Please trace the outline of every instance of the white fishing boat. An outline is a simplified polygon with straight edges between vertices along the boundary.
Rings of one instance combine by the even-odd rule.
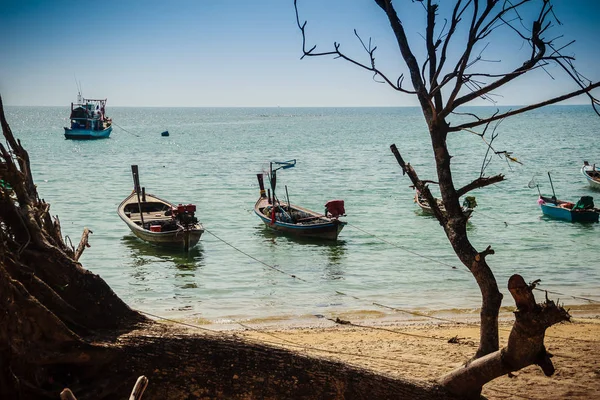
[[[588,161],[584,161],[584,164],[581,169],[581,172],[587,180],[590,187],[597,190],[600,190],[600,168],[595,165],[597,164],[589,165]]]

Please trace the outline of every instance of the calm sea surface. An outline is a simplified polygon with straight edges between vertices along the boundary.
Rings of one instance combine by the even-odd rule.
[[[133,308],[163,316],[219,323],[231,321],[288,320],[338,315],[345,312],[392,313],[372,303],[405,309],[436,310],[479,307],[480,295],[474,279],[459,262],[436,220],[421,214],[414,202],[409,179],[403,175],[388,147],[394,142],[423,179],[436,180],[423,116],[417,108],[110,108],[106,111],[116,124],[110,139],[94,141],[65,141],[63,132],[69,107],[6,107],[10,127],[31,155],[33,175],[41,197],[51,204],[51,214],[60,216],[63,232],[77,245],[84,226],[95,232],[80,262],[102,278]],[[553,107],[502,122],[493,145],[496,151],[508,150],[525,164],[521,165],[493,157],[486,174],[504,173],[506,182],[473,192],[479,205],[468,226],[470,239],[480,251],[489,245],[497,252],[488,258],[505,298],[504,305],[513,305],[505,285],[512,273],[521,273],[527,281],[541,279],[543,289],[600,300],[599,224],[575,224],[545,219],[536,203],[538,192],[527,187],[534,175],[543,194],[552,194],[546,172],[551,171],[557,197],[572,200],[591,194],[600,205],[600,193],[591,190],[579,172],[583,159],[600,164],[600,119],[586,106]],[[268,160],[284,160],[297,158],[297,167],[278,173],[280,192],[287,184],[290,201],[320,211],[329,199],[345,199],[348,224],[335,244],[298,241],[267,232],[252,210],[259,193],[255,175],[268,166]],[[135,238],[117,215],[116,207],[133,189],[130,164],[139,164],[141,183],[147,191],[177,203],[196,203],[200,220],[207,230],[198,246],[188,254],[158,249]],[[478,177],[487,146],[471,133],[454,133],[449,140],[457,186]],[[570,297],[557,296],[569,304],[586,303]],[[491,113],[495,110],[480,108],[474,111]],[[159,136],[167,128],[171,137]]]

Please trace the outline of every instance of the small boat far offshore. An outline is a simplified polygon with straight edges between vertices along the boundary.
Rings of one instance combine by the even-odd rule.
[[[345,215],[344,200],[330,200],[325,205],[325,213],[323,214],[290,203],[286,186],[286,195],[287,201],[280,201],[275,194],[276,184],[276,170],[294,167],[296,159],[283,162],[271,162],[269,174],[258,173],[257,177],[260,189],[260,196],[254,207],[255,214],[259,217],[267,228],[296,237],[332,240],[336,240],[339,234],[347,223],[338,218]],[[269,180],[270,187],[268,195],[265,191],[264,182],[264,174]],[[273,164],[280,166],[274,169]]]
[[[138,169],[137,165],[131,165],[134,183],[134,190],[118,207],[117,211],[119,216],[137,237],[147,242],[157,245],[182,248],[186,252],[198,243],[204,231],[203,227],[195,215],[196,205],[190,204],[177,206],[154,195],[146,193],[144,188],[140,188]]]
[[[80,140],[108,138],[112,130],[112,120],[105,115],[105,110],[107,99],[84,99],[79,91],[76,103],[71,103],[70,122],[70,127],[64,127],[64,134],[66,139],[76,139]]]
[[[584,176],[588,182],[589,186],[593,189],[600,190],[600,168],[595,165],[597,164],[589,165],[588,161],[584,161],[584,163],[581,169],[581,172]]]

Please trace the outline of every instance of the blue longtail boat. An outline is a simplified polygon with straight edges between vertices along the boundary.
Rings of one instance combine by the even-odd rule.
[[[600,209],[594,208],[593,198],[590,196],[583,196],[575,203],[559,200],[554,197],[550,198],[548,197],[540,196],[538,202],[541,207],[543,214],[551,218],[563,220],[571,222],[599,222]]]
[[[595,208],[592,196],[582,196],[576,203],[560,200],[557,199],[555,193],[550,174],[548,171],[548,175],[553,193],[553,197],[546,197],[539,194],[538,204],[540,205],[543,214],[551,218],[563,220],[571,222],[599,222],[600,209]]]

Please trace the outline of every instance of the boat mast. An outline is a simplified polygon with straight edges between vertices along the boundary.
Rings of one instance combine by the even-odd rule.
[[[140,188],[139,177],[138,166],[136,165],[131,165],[132,174],[134,182],[134,189],[136,193],[137,197],[138,207],[140,215],[141,222],[142,228],[144,227],[144,223],[142,210],[140,198]]]
[[[552,190],[553,193],[553,197],[552,197],[555,202],[557,200],[551,177],[550,173],[548,170],[548,175]]]

